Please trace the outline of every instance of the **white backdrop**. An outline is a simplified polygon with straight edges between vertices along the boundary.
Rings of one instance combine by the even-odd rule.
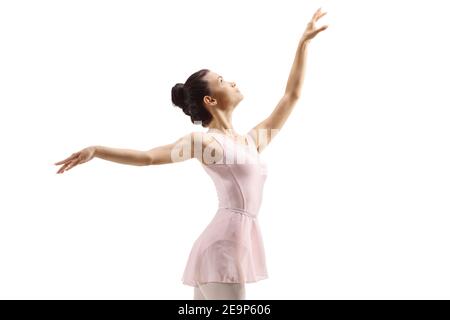
[[[327,13],[317,24],[330,26],[310,42],[303,93],[290,118],[272,143],[261,154],[269,169],[259,218],[266,250],[269,279],[247,285],[247,299],[415,299],[450,298],[449,217],[450,172],[449,168],[450,108],[448,93],[450,23],[442,1],[188,1],[4,1],[0,2],[0,126],[1,142],[0,191],[0,299],[192,299],[193,289],[180,282],[192,243],[213,217],[218,203],[213,183],[196,160],[162,166],[136,167],[95,159],[58,176],[54,163],[87,146],[96,145],[144,150],[172,142],[192,130],[203,130],[171,104],[171,87],[199,69],[208,68],[235,82],[245,96],[233,115],[234,128],[242,134],[269,115],[283,94],[300,36],[315,10],[321,6]]]

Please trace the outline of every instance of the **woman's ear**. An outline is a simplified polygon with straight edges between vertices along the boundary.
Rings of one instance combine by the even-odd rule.
[[[217,100],[209,96],[205,96],[203,99],[203,102],[208,106],[216,105],[217,104]]]

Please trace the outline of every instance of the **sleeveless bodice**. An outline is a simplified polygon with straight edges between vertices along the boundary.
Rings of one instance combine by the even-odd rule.
[[[216,188],[219,208],[227,208],[234,209],[253,216],[257,215],[261,205],[264,185],[267,175],[267,165],[261,160],[254,141],[250,134],[246,134],[248,145],[244,145],[235,141],[231,137],[211,129],[207,132],[216,139],[222,148],[223,152],[223,157],[218,162],[209,164],[202,164],[206,171],[212,179]]]

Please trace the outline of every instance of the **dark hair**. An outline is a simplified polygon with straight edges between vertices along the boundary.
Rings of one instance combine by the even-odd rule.
[[[212,121],[212,116],[203,104],[203,97],[211,94],[207,81],[202,78],[211,70],[207,69],[202,69],[192,74],[186,81],[185,84],[179,83],[172,87],[171,94],[173,105],[180,107],[186,115],[190,116],[192,123],[200,121],[203,127],[206,127]]]

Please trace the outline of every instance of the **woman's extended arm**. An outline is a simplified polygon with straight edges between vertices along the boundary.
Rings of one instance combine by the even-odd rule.
[[[307,48],[310,41],[313,38],[320,32],[326,29],[328,26],[316,28],[314,24],[321,17],[326,14],[326,12],[322,13],[320,7],[314,14],[299,42],[293,64],[291,68],[284,95],[270,115],[270,116],[251,129],[249,133],[251,134],[257,145],[258,151],[261,152],[280,130],[291,113],[300,96],[302,86],[305,72],[305,65],[307,53]]]
[[[55,165],[63,165],[56,173],[62,173],[72,168],[77,165],[88,161],[95,157],[123,164],[141,166],[163,164],[178,162],[187,160],[196,157],[200,160],[205,146],[201,136],[197,136],[194,131],[178,139],[174,142],[169,144],[156,147],[146,151],[126,149],[114,148],[102,146],[91,146],[73,154],[64,160],[55,163]],[[195,152],[196,145],[195,141],[200,141],[201,147],[196,147],[201,152]]]
[[[128,149],[116,148],[109,147],[103,146],[92,146],[94,149],[94,157],[100,158],[105,160],[123,164],[139,166],[149,165],[149,160],[148,156],[144,151]]]

